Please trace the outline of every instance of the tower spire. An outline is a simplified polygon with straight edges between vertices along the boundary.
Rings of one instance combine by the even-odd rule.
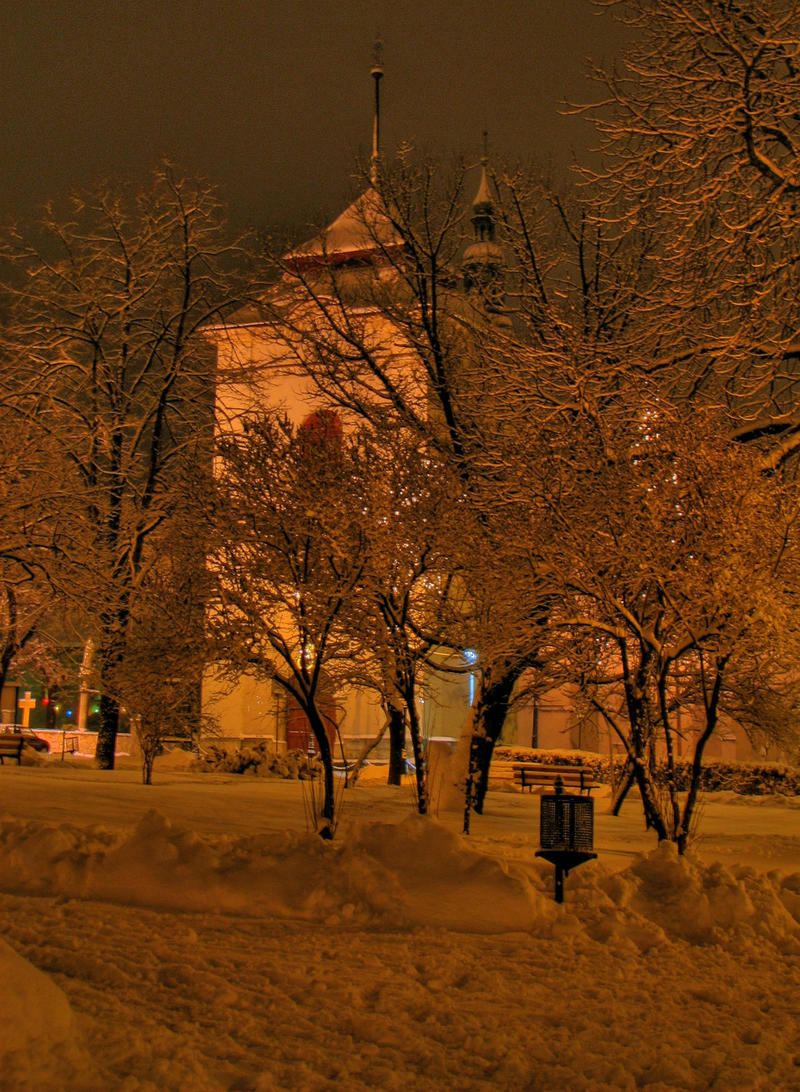
[[[490,191],[487,173],[488,155],[488,133],[484,129],[483,138],[484,151],[481,160],[481,174],[477,193],[473,203],[473,214],[471,218],[476,240],[493,242],[495,233],[494,203]]]
[[[377,34],[373,50],[373,60],[371,72],[374,83],[374,113],[372,151],[370,169],[370,180],[373,185],[377,184],[380,149],[380,81],[383,75],[383,47],[381,39]]]
[[[477,192],[472,204],[472,214],[471,219],[474,235],[473,241],[464,252],[462,260],[462,272],[466,291],[481,298],[485,309],[497,318],[501,313],[503,305],[503,272],[504,260],[502,248],[495,242],[495,208],[488,177],[488,135],[485,129],[483,135],[483,153],[480,163],[480,177]]]

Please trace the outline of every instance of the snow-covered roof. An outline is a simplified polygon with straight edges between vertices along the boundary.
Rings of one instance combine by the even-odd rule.
[[[388,252],[397,252],[403,247],[403,240],[387,213],[379,194],[371,187],[361,195],[325,229],[315,237],[285,255],[285,261],[299,271],[318,266],[335,266],[350,262],[373,260]]]

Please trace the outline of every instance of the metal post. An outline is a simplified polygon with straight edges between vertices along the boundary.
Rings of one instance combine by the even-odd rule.
[[[558,863],[555,864],[555,901],[558,903],[563,903],[563,867]]]

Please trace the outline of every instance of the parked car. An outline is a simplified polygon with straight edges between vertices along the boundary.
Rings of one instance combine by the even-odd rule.
[[[50,743],[45,739],[39,736],[30,728],[17,725],[15,726],[4,726],[2,730],[5,734],[21,735],[25,744],[38,752],[50,753]]]

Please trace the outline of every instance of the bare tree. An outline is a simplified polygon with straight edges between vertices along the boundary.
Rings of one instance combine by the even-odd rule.
[[[631,44],[616,71],[597,71],[605,90],[605,99],[590,111],[603,139],[605,169],[595,173],[597,222],[618,233],[647,231],[655,242],[649,260],[656,275],[641,284],[632,315],[637,317],[638,347],[630,353],[641,370],[668,383],[684,398],[708,400],[727,411],[733,436],[761,446],[765,468],[778,468],[800,446],[800,421],[797,416],[798,244],[796,209],[800,191],[798,99],[800,95],[800,7],[795,0],[634,0],[612,3],[634,30]]]
[[[540,685],[557,683],[559,676],[550,651],[549,625],[553,602],[551,583],[543,578],[543,566],[532,561],[547,554],[550,529],[538,519],[527,470],[525,491],[513,489],[509,472],[492,480],[490,496],[478,497],[479,474],[472,481],[472,501],[477,510],[471,520],[463,513],[456,553],[461,563],[464,646],[474,650],[477,683],[471,716],[469,757],[465,777],[464,833],[470,832],[470,811],[483,812],[491,760],[524,677],[536,674]],[[524,455],[526,466],[538,455],[526,449]],[[503,442],[507,459],[511,451]]]
[[[208,539],[208,513],[199,495],[201,487],[209,485],[206,468],[199,467],[191,479],[183,479],[186,495],[180,518],[164,526],[140,573],[136,596],[132,603],[124,655],[112,673],[104,677],[105,690],[125,709],[141,750],[143,784],[151,784],[154,765],[168,738],[189,747],[196,744],[211,722],[201,712],[201,682],[206,660],[204,613],[208,589],[205,550]]]
[[[640,343],[632,311],[652,273],[648,264],[653,242],[648,232],[613,233],[589,216],[590,209],[574,195],[559,193],[528,168],[493,171],[495,216],[502,227],[507,280],[501,322],[481,320],[481,313],[492,318],[491,302],[461,311],[468,334],[461,347],[466,364],[457,375],[462,416],[468,420],[468,533],[463,535],[460,556],[469,590],[465,603],[474,630],[473,645],[479,652],[479,682],[474,709],[464,826],[468,830],[470,809],[482,810],[491,758],[513,702],[531,685],[548,688],[572,681],[558,653],[552,622],[560,594],[549,580],[547,560],[553,547],[554,529],[537,490],[549,458],[550,422],[569,420],[585,407],[617,402],[635,370],[628,345]]]
[[[215,582],[208,601],[208,627],[221,671],[236,678],[244,671],[274,682],[297,702],[308,720],[324,770],[324,791],[317,833],[332,839],[336,823],[332,748],[321,703],[325,689],[358,671],[358,647],[349,634],[345,616],[353,607],[366,562],[365,541],[361,525],[357,444],[336,431],[294,430],[288,422],[266,414],[251,416],[243,432],[220,437],[216,489],[216,537],[209,561]]]
[[[408,732],[413,753],[418,811],[423,814],[428,810],[426,760],[418,699],[425,690],[425,676],[433,671],[459,612],[451,594],[455,576],[445,528],[457,515],[458,486],[449,479],[449,468],[422,446],[418,435],[400,430],[370,431],[365,437],[366,451],[362,466],[364,502],[362,512],[367,561],[359,591],[367,610],[357,615],[358,634],[373,670],[372,685],[379,691],[387,716],[390,739],[389,784],[400,784],[405,768],[405,739]]]
[[[479,226],[470,227],[464,210],[464,167],[450,176],[433,162],[419,161],[406,149],[348,213],[350,229],[360,241],[359,261],[341,260],[335,236],[325,235],[275,261],[282,274],[281,291],[268,294],[265,314],[282,366],[306,377],[323,398],[346,414],[382,428],[387,422],[417,437],[418,448],[443,466],[458,484],[459,503],[473,514],[465,521],[470,533],[485,534],[479,525],[491,519],[491,505],[473,503],[476,490],[485,498],[492,492],[491,475],[476,485],[488,463],[484,456],[488,437],[515,432],[515,410],[508,398],[521,381],[520,360],[527,371],[532,358],[504,309],[502,273],[497,245],[466,247],[474,231],[483,231],[489,212],[478,202],[474,207]],[[474,730],[488,745],[475,748],[475,760],[487,768],[515,683],[536,654],[530,643],[538,638],[538,626],[529,624],[525,636],[515,629],[523,647],[501,649],[492,662],[488,643],[483,650],[479,714]],[[492,627],[498,634],[504,626],[500,599],[495,604]],[[468,555],[474,539],[465,538],[461,552]],[[440,643],[447,645],[452,637],[442,633]],[[462,609],[469,602],[462,585]]]
[[[63,223],[49,211],[43,224],[43,244],[35,246],[16,234],[7,247],[11,272],[8,288],[12,301],[6,333],[7,357],[14,363],[19,389],[17,403],[58,445],[75,484],[70,500],[73,515],[72,600],[90,604],[100,677],[101,717],[96,756],[100,768],[113,768],[119,703],[106,679],[113,678],[122,663],[140,584],[163,529],[180,509],[180,480],[184,467],[208,457],[213,409],[213,363],[203,328],[228,302],[228,279],[223,270],[228,254],[220,206],[210,187],[185,181],[167,165],[156,171],[148,189],[100,187],[94,194],[73,200],[72,219]]]
[[[464,576],[464,614],[474,622],[482,668],[473,721],[467,809],[481,798],[489,759],[514,690],[526,670],[544,671],[562,648],[564,604],[551,504],[551,483],[559,482],[570,502],[583,489],[583,506],[570,509],[577,533],[586,537],[605,517],[603,481],[570,454],[569,446],[582,443],[588,420],[609,421],[647,408],[641,380],[666,419],[676,404],[714,406],[729,419],[728,434],[742,438],[763,410],[773,431],[783,433],[778,409],[787,401],[786,336],[792,325],[790,281],[763,277],[753,306],[744,306],[747,266],[768,238],[746,245],[737,233],[707,249],[671,246],[681,234],[669,216],[678,209],[679,186],[640,185],[636,208],[622,183],[638,161],[632,153],[621,163],[619,179],[595,180],[599,196],[594,204],[561,198],[523,172],[497,172],[493,214],[504,226],[510,266],[503,287],[491,280],[501,259],[490,235],[470,254],[462,213],[463,178],[439,191],[434,167],[403,157],[396,169],[383,172],[361,223],[369,260],[356,271],[333,261],[323,242],[310,262],[308,251],[290,255],[282,266],[292,302],[275,310],[275,336],[286,341],[286,358],[307,375],[328,400],[368,420],[391,415],[419,436],[451,468],[463,491],[465,544],[455,564]],[[489,201],[474,204],[472,223],[489,232]],[[723,298],[714,279],[723,265],[736,293]],[[571,665],[582,678],[583,663],[553,663],[553,678],[565,678]],[[481,253],[487,282],[473,276],[470,261]],[[565,438],[560,463],[554,463],[547,447]],[[691,676],[708,678],[708,664],[700,657]],[[707,696],[709,713],[717,708],[713,685]],[[549,428],[554,422],[565,431],[558,441]],[[705,219],[701,229],[713,236],[714,221]],[[726,662],[719,686],[734,675]]]
[[[563,586],[551,620],[554,631],[560,623],[574,644],[565,646],[574,677],[580,680],[586,695],[624,747],[643,802],[646,820],[660,838],[675,841],[682,853],[690,838],[705,751],[724,711],[737,712],[729,696],[752,680],[753,658],[764,648],[771,649],[771,664],[761,655],[761,693],[783,694],[796,654],[797,503],[793,493],[762,473],[758,454],[733,443],[719,417],[708,411],[692,414],[640,389],[626,404],[564,421],[560,437],[555,430],[537,490],[557,531],[545,563],[549,577]],[[686,797],[680,795],[675,766],[681,745],[692,766]],[[657,747],[666,756],[667,782],[663,795],[653,775]]]
[[[0,690],[12,666],[20,667],[25,659],[41,658],[52,643],[51,628],[47,624],[63,607],[58,578],[60,556],[69,534],[70,516],[67,483],[58,455],[35,421],[28,420],[19,413],[13,375],[4,375],[0,384],[1,429],[0,436],[0,497],[2,501],[3,521],[0,533]]]

